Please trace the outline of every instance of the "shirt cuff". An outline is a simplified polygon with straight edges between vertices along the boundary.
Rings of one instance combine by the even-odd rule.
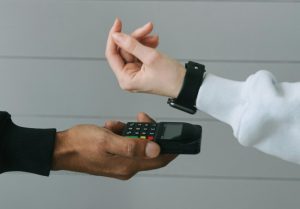
[[[20,127],[14,124],[11,119],[10,115],[8,113],[4,120],[3,116],[1,120],[0,145],[1,143],[0,152],[0,172],[19,171],[27,172],[36,174],[40,175],[49,176],[51,168],[56,134],[56,129],[37,129]]]
[[[202,111],[214,117],[215,118],[232,126],[235,133],[238,128],[240,120],[240,116],[244,110],[245,105],[245,99],[243,95],[243,89],[244,87],[243,82],[235,81],[230,80],[219,77],[212,74],[207,74],[200,89],[199,90],[196,103],[197,108]]]

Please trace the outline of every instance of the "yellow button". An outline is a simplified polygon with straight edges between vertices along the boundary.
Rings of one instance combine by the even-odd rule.
[[[146,136],[142,136],[139,138],[143,139],[146,139]]]

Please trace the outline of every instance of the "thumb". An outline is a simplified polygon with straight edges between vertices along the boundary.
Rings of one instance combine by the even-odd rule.
[[[159,54],[155,49],[142,45],[142,44],[132,37],[126,34],[122,33],[113,33],[113,35],[112,36],[116,44],[121,48],[131,54],[135,56],[140,60],[147,65],[151,64],[157,57]]]
[[[160,151],[160,149],[159,145],[153,142],[144,140],[142,139],[133,139],[115,135],[109,140],[108,139],[107,148],[108,152],[112,154],[133,158],[136,157],[145,158],[155,158],[159,155]]]

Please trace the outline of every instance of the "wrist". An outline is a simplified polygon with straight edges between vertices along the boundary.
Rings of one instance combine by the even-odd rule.
[[[176,97],[170,98],[168,99],[168,103],[170,106],[183,111],[191,114],[195,114],[197,110],[196,105],[196,101],[198,93],[204,79],[206,70],[204,65],[195,62],[189,61],[189,62],[185,64],[186,71],[181,87],[180,91]]]
[[[67,161],[68,157],[72,151],[70,146],[67,146],[68,136],[68,131],[64,131],[60,132],[57,132],[56,135],[55,143],[54,148],[52,163],[52,170],[67,170],[65,166]]]

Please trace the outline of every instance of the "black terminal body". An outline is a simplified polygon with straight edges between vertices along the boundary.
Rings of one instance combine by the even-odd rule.
[[[162,154],[197,154],[200,152],[202,132],[202,127],[198,125],[188,124],[190,123],[174,122],[148,123],[143,123],[129,122],[126,126],[123,131],[123,136],[131,138],[137,138],[141,139],[154,141],[160,145]]]

